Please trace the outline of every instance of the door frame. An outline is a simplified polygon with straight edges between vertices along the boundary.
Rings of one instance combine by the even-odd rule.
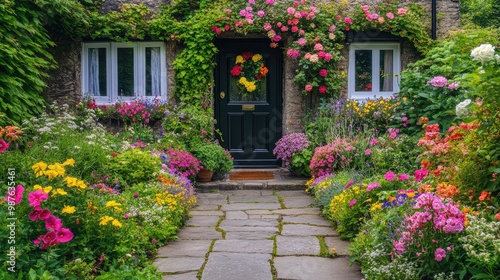
[[[283,47],[279,45],[274,53],[276,56],[276,81],[274,81],[276,88],[276,93],[271,96],[275,105],[273,109],[276,110],[276,115],[278,124],[275,128],[276,141],[281,138],[283,131],[283,52],[279,50]],[[269,45],[271,41],[267,38],[228,38],[226,39],[216,39],[215,42],[216,47],[220,50],[227,50],[228,47],[236,45],[234,53],[241,53],[248,50],[246,47],[249,43],[256,44]],[[214,116],[216,120],[216,128],[220,128],[218,126],[222,117],[226,117],[226,112],[222,112],[221,107],[222,100],[220,96],[221,88],[219,81],[221,81],[221,74],[219,62],[221,58],[219,52],[216,56],[216,62],[217,64],[214,70]],[[279,166],[279,162],[276,158],[270,159],[256,159],[252,157],[246,159],[236,159],[234,163],[234,168],[275,168]],[[222,139],[217,135],[219,140],[225,140],[226,135],[222,135]],[[221,141],[221,145],[227,149],[226,145]],[[270,143],[273,148],[276,143]]]

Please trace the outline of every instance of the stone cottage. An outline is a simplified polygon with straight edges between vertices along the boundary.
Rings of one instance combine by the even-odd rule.
[[[215,40],[219,51],[215,59],[217,64],[214,74],[214,84],[212,88],[214,116],[225,141],[221,144],[234,156],[236,166],[268,167],[277,165],[272,152],[275,143],[282,135],[301,131],[303,127],[302,121],[310,101],[293,82],[297,62],[286,56],[283,50],[291,42],[285,39],[282,48],[269,48],[269,39],[259,34],[240,35],[225,31]],[[91,95],[98,104],[112,104],[119,101],[124,102],[139,98],[159,98],[168,102],[175,87],[173,62],[182,45],[176,42],[148,41],[119,42],[83,38],[79,41],[59,42],[54,54],[60,66],[52,74],[46,93],[53,99],[78,100],[85,94]],[[410,63],[419,57],[410,41],[375,30],[363,32],[347,32],[343,54],[344,59],[339,70],[346,73],[347,82],[343,87],[341,96],[357,99],[390,96],[398,91],[398,74]],[[264,54],[268,71],[260,96],[246,101],[233,94],[235,86],[230,80],[230,59],[246,51]],[[459,0],[454,0],[405,0],[400,4],[419,3],[424,6],[428,15],[429,31],[434,38],[442,37],[459,25]],[[170,4],[169,0],[156,1],[150,0],[104,0],[101,9],[102,13],[118,9],[123,3],[144,3],[154,12],[161,3]],[[369,72],[370,81],[363,87],[357,86],[356,77]],[[363,0],[353,2],[372,6],[387,0]],[[367,69],[364,73],[357,73],[359,64]]]

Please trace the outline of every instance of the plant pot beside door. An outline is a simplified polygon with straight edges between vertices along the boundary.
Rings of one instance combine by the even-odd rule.
[[[198,173],[196,179],[197,182],[209,182],[212,180],[213,174],[214,172],[205,168],[202,168]]]

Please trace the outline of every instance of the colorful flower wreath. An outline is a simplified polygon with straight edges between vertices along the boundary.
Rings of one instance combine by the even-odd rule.
[[[265,77],[268,72],[268,68],[264,65],[263,60],[263,56],[260,54],[254,54],[251,52],[245,52],[240,55],[236,56],[233,67],[230,72],[232,76],[236,79],[237,83],[236,84],[241,94],[251,93],[260,87],[261,79]]]

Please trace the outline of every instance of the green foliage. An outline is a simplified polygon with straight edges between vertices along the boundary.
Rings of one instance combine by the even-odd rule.
[[[156,177],[159,171],[159,165],[160,161],[159,158],[151,156],[148,152],[137,148],[133,148],[125,151],[112,158],[112,159],[107,167],[108,172],[113,178],[116,177],[121,179],[129,185],[136,184],[142,182],[147,182]]]
[[[181,149],[188,150],[205,141],[210,141],[214,135],[213,129],[214,125],[214,121],[211,110],[204,111],[193,106],[189,106],[184,103],[183,104],[171,106],[164,112],[165,116],[162,124],[165,134],[161,141],[170,147],[181,146]]]
[[[496,0],[460,0],[460,6],[461,20],[467,22],[471,22],[479,26],[484,27],[500,27],[500,1]]]
[[[233,165],[233,162],[227,151],[218,144],[213,142],[203,142],[205,143],[196,144],[193,148],[191,152],[193,155],[201,161],[202,166],[211,171],[224,174],[231,170]]]
[[[471,50],[482,43],[488,43],[496,44],[498,36],[498,31],[487,29],[475,29],[453,32],[449,38],[438,43],[427,54],[423,59],[409,65],[407,69],[402,72],[400,90],[395,101],[396,109],[392,119],[391,126],[400,127],[403,118],[407,119],[405,127],[401,128],[404,133],[415,134],[420,133],[420,117],[428,118],[429,123],[439,123],[444,131],[457,121],[455,110],[456,105],[468,97],[467,91],[469,87],[462,77],[476,68],[477,63],[470,58]],[[428,84],[435,76],[442,76],[448,79],[448,85],[438,88]],[[447,86],[453,82],[461,82],[455,90],[450,90]]]

